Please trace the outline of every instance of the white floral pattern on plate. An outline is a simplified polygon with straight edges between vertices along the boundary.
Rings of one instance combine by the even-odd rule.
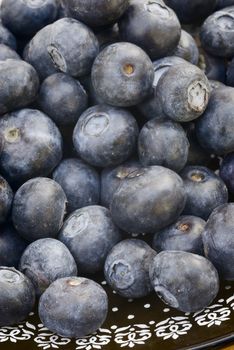
[[[96,349],[100,349],[105,345],[109,344],[109,341],[110,343],[112,337],[112,333],[110,330],[101,328],[97,332],[91,335],[84,338],[77,339],[76,342],[77,347],[75,348],[78,350],[83,349],[87,350]]]
[[[216,325],[216,326],[220,326],[222,322],[226,321],[230,319],[231,311],[228,307],[225,307],[221,304],[215,304],[208,307],[201,311],[194,314],[195,321],[196,321],[199,326],[205,326],[210,327]]]
[[[150,330],[150,327],[144,324],[133,324],[135,325],[130,325],[126,327],[117,328],[115,331],[115,336],[114,341],[118,344],[120,344],[120,347],[124,347],[128,346],[128,347],[132,348],[136,345],[145,344],[145,341],[151,338],[152,334]]]
[[[157,337],[162,337],[164,341],[165,340],[171,338],[175,340],[176,339],[180,336],[185,335],[186,335],[191,328],[192,328],[192,324],[190,322],[188,317],[183,317],[177,316],[179,317],[172,317],[160,322],[156,325],[155,332]]]

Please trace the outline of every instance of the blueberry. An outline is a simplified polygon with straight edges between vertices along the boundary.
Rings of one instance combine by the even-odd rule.
[[[129,174],[121,183],[114,195],[111,205],[111,211],[114,222],[122,229],[129,233],[153,233],[173,223],[180,215],[184,208],[186,197],[182,179],[173,171],[160,166],[152,166],[139,169]]]
[[[45,239],[40,239],[34,242],[29,245],[24,252],[21,257],[19,265],[19,270],[27,276],[31,281],[35,287],[35,291],[38,296],[42,294],[49,286],[51,283],[60,278],[73,276],[77,276],[77,267],[74,259],[69,251],[65,245],[59,241],[55,239],[51,238],[43,238]]]
[[[74,130],[73,137],[74,146],[79,156],[91,165],[99,167],[106,167],[120,164],[126,160],[131,156],[135,149],[139,132],[137,122],[130,112],[123,109],[118,108],[105,105],[97,105],[86,110],[81,116]]]
[[[15,50],[14,50],[8,46],[4,44],[0,44],[0,61],[3,61],[9,59],[15,59],[13,60],[21,59],[19,55],[17,54]]]
[[[43,79],[57,72],[62,72],[74,77],[78,77],[89,74],[93,62],[98,53],[99,49],[98,41],[93,32],[82,23],[71,18],[63,18],[43,28],[34,36],[25,49],[24,54],[24,59],[35,67],[41,79]]]
[[[122,15],[127,8],[130,0],[107,0],[109,1],[103,0],[66,0],[65,4],[71,16],[91,26],[102,26],[113,23]]]
[[[17,46],[17,42],[15,37],[14,36],[2,23],[1,18],[0,19],[0,44],[4,44],[8,46],[14,50],[16,50]]]
[[[59,234],[59,239],[66,245],[73,255],[77,264],[78,270],[81,273],[94,273],[102,270],[106,257],[113,246],[121,240],[121,234],[119,230],[115,225],[112,220],[109,210],[100,206],[90,206],[77,210],[70,215],[65,222]]]
[[[116,167],[111,167],[103,169],[102,173],[101,174],[101,204],[106,207],[109,208],[115,192],[118,188],[123,179],[127,177],[131,172],[138,170],[141,166],[139,162],[134,160],[130,160],[130,161],[125,162],[120,165]]]
[[[208,79],[215,80],[217,80],[223,83],[227,82],[226,81],[226,63],[224,59],[219,57],[215,57],[206,53],[207,52],[203,52],[200,56],[201,61],[200,65],[201,67],[204,71]]]
[[[0,318],[0,326],[10,326],[18,323],[24,320],[28,316],[29,312],[33,309],[35,301],[35,294],[33,286],[30,280],[20,272],[14,268],[10,267],[0,267],[0,288],[1,292],[0,297],[0,309],[2,310]]]
[[[215,12],[206,19],[201,28],[200,37],[202,45],[207,52],[212,55],[220,57],[232,57],[234,54],[234,44],[232,39],[234,31],[234,16],[233,18],[234,10],[234,6],[232,6],[216,12]]]
[[[210,216],[203,233],[203,238],[204,248],[205,254],[210,261],[214,264],[220,274],[221,279],[234,280],[234,272],[233,268],[234,264],[234,233],[233,229],[234,225],[234,203],[229,203],[218,207],[214,210]]]
[[[8,59],[4,61],[0,61],[0,83],[1,81],[0,90],[1,101],[0,110],[0,115],[26,106],[33,102],[36,98],[39,86],[39,82],[37,74],[35,70],[32,66],[25,62],[21,60],[17,59]],[[11,72],[14,71],[14,74]]]
[[[166,56],[175,49],[179,42],[181,31],[181,25],[174,11],[168,7],[160,0],[145,0],[141,1],[137,0],[131,0],[128,8],[119,21],[119,28],[121,37],[124,41],[131,42],[141,47],[145,50],[152,59],[157,59]]]
[[[186,23],[190,24],[193,23],[200,22],[212,13],[215,8],[217,0],[183,0],[165,0],[165,3],[174,10],[182,23]]]
[[[195,65],[197,65],[199,60],[199,51],[196,43],[194,39],[189,33],[184,30],[181,30],[181,33],[180,40],[175,50],[173,51],[173,55],[180,57]]]
[[[154,289],[159,297],[168,305],[181,311],[186,312],[194,312],[199,311],[208,306],[213,301],[217,294],[219,289],[219,279],[217,271],[210,261],[201,256],[187,252],[177,251],[165,251],[158,254],[154,259],[150,268],[150,276]]]
[[[150,59],[144,51],[136,45],[129,43],[122,42],[110,45],[100,52],[100,53],[95,60],[92,69],[92,83],[97,95],[105,101],[105,103],[116,106],[125,107],[135,105],[144,100],[151,92],[154,75],[153,65]]]
[[[224,158],[221,164],[220,169],[220,176],[223,180],[231,193],[234,194],[234,153],[230,153],[225,157]]]
[[[196,132],[198,140],[202,147],[211,153],[214,153],[218,155],[222,155],[226,153],[234,152],[234,139],[233,135],[234,123],[234,89],[229,87],[225,87],[221,89],[217,89],[212,91],[210,100],[207,108],[205,112],[200,119],[196,122]]]
[[[225,83],[224,85],[222,82],[214,80],[209,80],[210,88],[212,92],[213,90],[225,87]]]
[[[184,209],[183,214],[188,215],[194,215],[202,218],[207,220],[212,211],[217,207],[222,204],[226,203],[228,200],[228,191],[226,186],[220,177],[218,176],[212,171],[205,167],[197,166],[186,166],[180,174],[184,182],[184,186],[187,194],[186,204]]]
[[[7,266],[11,267],[13,266],[17,268],[18,266],[19,261],[27,245],[26,241],[23,240],[16,231],[11,224],[7,224],[5,225],[0,227],[0,266]]]
[[[194,216],[181,216],[171,225],[162,230],[157,232],[154,236],[153,241],[153,248],[158,252],[166,250],[170,250],[185,251],[190,252],[195,254],[204,255],[203,243],[202,238],[202,233],[204,230],[206,222],[202,219],[198,217]]]
[[[64,159],[53,172],[53,178],[56,182],[60,184],[64,191],[66,195],[68,201],[67,208],[68,213],[75,211],[77,209],[90,205],[94,205],[99,203],[100,191],[100,178],[98,173],[95,169],[79,159],[73,158],[71,159]]]
[[[78,120],[80,116],[88,106],[88,97],[85,90],[79,82],[79,81],[65,74],[61,73],[57,73],[52,75],[45,79],[41,86],[39,95],[38,102],[42,111],[51,117],[56,124],[60,126],[69,125],[74,125]]]
[[[148,244],[141,240],[137,239],[127,239],[115,245],[107,257],[104,269],[105,278],[108,284],[119,294],[124,297],[131,298],[139,298],[148,295],[152,290],[152,288],[149,277],[149,266],[156,253]]]
[[[41,28],[54,21],[56,18],[58,10],[58,4],[57,0],[36,0],[38,1],[30,0],[2,0],[1,7],[1,18],[3,23],[8,29],[14,33],[19,36],[31,36],[41,29]]]
[[[61,336],[78,338],[76,337],[83,337],[96,331],[104,322],[106,318],[108,309],[108,300],[106,292],[100,285],[93,281],[86,278],[78,277],[69,277],[56,280],[51,284],[41,297],[39,303],[39,315],[42,322],[50,331],[55,332]]]
[[[227,85],[230,86],[234,87],[234,59],[232,59],[228,66],[227,71]]]
[[[40,238],[55,237],[62,226],[65,213],[66,201],[66,197],[60,185],[48,178],[35,178],[28,181],[21,186],[16,193],[13,201],[12,216],[13,224],[22,237],[29,241],[34,241]]]
[[[26,109],[22,109],[0,118],[0,136],[4,141],[3,148],[0,160],[0,166],[7,179],[11,182],[13,182],[21,184],[31,178],[37,176],[46,176],[51,173],[51,172],[60,161],[62,157],[62,139],[59,131],[53,122],[48,117],[38,110]]]
[[[11,188],[7,181],[1,176],[0,177],[0,224],[6,221],[10,211],[13,199],[13,193]]]
[[[206,108],[209,100],[209,83],[204,73],[197,67],[188,63],[185,65],[177,65],[169,68],[168,70],[159,80],[156,92],[156,97],[161,105],[162,110],[165,115],[178,122],[187,122],[195,119],[202,115]]]
[[[138,148],[139,158],[143,166],[156,165],[161,165],[171,169],[175,171],[180,171],[185,165],[187,161],[189,148],[189,143],[185,132],[182,127],[177,123],[170,121],[152,119],[145,124],[141,130],[138,141]]]

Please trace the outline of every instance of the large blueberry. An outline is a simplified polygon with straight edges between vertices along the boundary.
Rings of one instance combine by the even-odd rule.
[[[1,18],[3,23],[8,29],[14,33],[19,36],[31,36],[41,29],[41,28],[54,21],[56,18],[58,10],[58,1],[56,0],[2,0],[1,7]]]
[[[13,60],[21,59],[19,55],[17,54],[15,50],[14,50],[8,46],[4,44],[0,44],[0,61],[3,61],[9,59],[15,59]]]
[[[131,298],[137,298],[144,297],[152,291],[152,288],[149,277],[149,266],[156,253],[148,244],[141,240],[137,239],[127,239],[115,245],[107,257],[104,269],[105,278],[108,284],[119,294],[124,297]]]
[[[171,169],[178,172],[184,167],[187,161],[189,148],[189,143],[185,132],[182,127],[177,123],[171,121],[159,120],[156,118],[149,121],[145,124],[141,130],[138,141],[138,148],[139,158],[141,162],[144,166],[155,165],[161,165]]]
[[[0,175],[0,224],[6,221],[7,217],[8,217],[11,207],[13,198],[13,193],[11,188],[7,181]]]
[[[18,323],[24,320],[33,309],[35,301],[35,293],[34,288],[30,280],[20,272],[14,268],[10,267],[0,267],[0,308],[2,311],[0,315],[0,326],[10,326]]]
[[[35,176],[46,176],[51,173],[51,172],[60,161],[62,157],[62,140],[61,135],[55,124],[44,114],[38,110],[26,109],[22,109],[0,118],[0,138],[4,140],[2,153],[0,160],[0,168],[10,182],[18,183],[20,184]]]
[[[29,241],[34,241],[40,238],[55,237],[62,226],[66,207],[66,197],[60,185],[48,178],[35,178],[28,181],[21,186],[16,193],[13,201],[12,216],[13,224],[22,237]]]
[[[216,267],[220,275],[220,278],[230,280],[234,280],[234,268],[233,270],[234,262],[234,203],[229,203],[218,207],[214,210],[210,216],[205,228],[203,235],[204,250],[207,257]]]
[[[234,128],[234,89],[229,87],[225,87],[220,89],[216,89],[212,91],[209,103],[207,108],[204,114],[198,120],[196,124],[196,130],[197,138],[202,147],[209,151],[210,153],[214,153],[218,155],[222,155],[226,153],[234,152],[234,136],[233,132]]]
[[[74,259],[70,252],[64,244],[57,240],[52,238],[43,238],[45,239],[40,239],[30,244],[23,253],[20,260],[19,266],[19,270],[27,276],[31,281],[35,287],[35,291],[38,296],[42,294],[51,283],[60,278],[72,276],[77,276],[77,267]]]
[[[183,64],[170,67],[166,73],[159,80],[156,92],[156,97],[161,105],[162,110],[165,115],[178,122],[187,122],[198,118],[206,109],[209,99],[210,88],[208,80],[203,72],[197,67],[189,63],[185,65]]]
[[[73,158],[71,159],[64,159],[53,172],[53,178],[56,182],[60,184],[64,191],[66,195],[68,203],[67,206],[67,212],[69,213],[83,207],[90,205],[98,204],[100,195],[100,178],[98,172],[92,167],[79,159]]]
[[[129,0],[107,0],[109,1],[103,0],[66,0],[65,4],[71,16],[85,23],[90,26],[102,26],[113,23],[122,15],[127,8],[129,4]]]
[[[225,157],[222,162],[220,168],[220,176],[223,180],[231,193],[234,194],[234,153],[231,153]]]
[[[100,52],[100,53],[95,60],[92,69],[92,83],[96,92],[107,104],[125,107],[137,104],[144,100],[151,92],[154,76],[154,70],[152,62],[145,52],[139,47],[130,43],[123,42],[110,45]]]
[[[111,205],[111,212],[115,223],[123,230],[130,233],[153,233],[173,223],[180,215],[184,208],[186,197],[182,179],[173,171],[160,166],[152,166],[139,169],[129,174],[121,183],[114,195]]]
[[[100,285],[93,281],[82,277],[68,277],[59,279],[52,283],[46,291],[42,295],[39,302],[39,315],[42,322],[49,330],[65,337],[83,337],[96,331],[104,322],[106,318],[108,310],[108,298],[106,292]]]
[[[66,245],[73,255],[77,264],[79,273],[95,273],[102,270],[107,255],[113,246],[120,241],[122,237],[119,229],[115,225],[112,220],[109,210],[100,206],[89,206],[81,209],[77,210],[70,215],[65,222],[59,234],[59,239]]]
[[[218,176],[212,171],[205,167],[197,166],[186,166],[180,174],[184,182],[184,186],[187,194],[186,204],[184,209],[183,214],[190,215],[194,215],[202,218],[207,220],[212,211],[217,207],[222,204],[227,203],[228,199],[228,191],[226,186],[220,177]]]
[[[14,50],[16,50],[17,46],[17,42],[15,37],[14,36],[2,23],[1,18],[0,19],[0,43],[3,44],[4,44],[10,47]]]
[[[104,167],[121,164],[131,156],[135,149],[139,132],[137,122],[130,112],[126,110],[106,105],[98,105],[88,109],[81,115],[74,130],[73,137],[74,146],[79,156],[93,166]]]
[[[0,115],[26,106],[33,102],[36,98],[39,86],[39,82],[37,74],[35,70],[32,66],[25,62],[21,60],[17,59],[8,59],[0,62],[0,96],[1,100],[0,109]]]
[[[166,56],[175,49],[179,42],[181,31],[181,25],[176,15],[172,9],[168,7],[160,0],[145,0],[141,1],[137,0],[131,0],[128,8],[119,21],[119,28],[121,37],[124,41],[133,43],[141,47],[145,50],[152,59],[157,59]]]
[[[193,37],[189,33],[184,30],[181,30],[181,34],[179,42],[176,48],[173,52],[173,55],[180,57],[195,65],[197,65],[199,60],[199,51],[196,42]]]
[[[157,294],[167,305],[185,312],[194,312],[199,311],[208,306],[213,301],[217,294],[219,289],[219,279],[217,271],[211,262],[205,258],[201,256],[187,252],[177,251],[165,251],[156,255],[150,267],[150,276],[153,287]]]
[[[170,250],[185,251],[201,255],[204,255],[203,243],[202,238],[202,233],[204,230],[206,222],[202,219],[198,217],[194,216],[181,216],[171,225],[162,230],[157,232],[154,236],[153,241],[153,248],[158,252],[166,250]]]
[[[38,102],[42,111],[51,117],[57,125],[62,126],[67,125],[71,125],[75,124],[82,113],[88,106],[88,97],[85,90],[79,82],[79,81],[65,74],[61,73],[57,73],[52,75],[45,79],[41,86],[39,94]]]
[[[11,267],[13,266],[17,268],[18,264],[23,252],[26,248],[27,244],[16,231],[11,224],[5,224],[4,226],[0,226],[0,266],[7,266]]]
[[[99,45],[97,39],[92,31],[82,23],[71,18],[63,18],[43,28],[34,36],[25,49],[24,54],[24,59],[35,67],[41,79],[44,79],[50,75],[58,72],[62,72],[75,77],[83,76],[89,73],[93,62],[99,51]]]

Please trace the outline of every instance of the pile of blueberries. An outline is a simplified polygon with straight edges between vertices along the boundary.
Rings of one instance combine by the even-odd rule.
[[[140,298],[154,291],[167,304],[184,312],[196,312],[209,305],[218,294],[220,279],[234,280],[234,205],[231,201],[234,193],[234,58],[234,0],[2,0],[0,15],[0,255],[0,326],[12,325],[25,319],[38,300],[39,316],[44,325],[52,331],[66,337],[82,337],[97,330],[105,321],[108,310],[108,299],[105,290],[95,281],[97,274],[104,273],[108,285],[125,298]]]

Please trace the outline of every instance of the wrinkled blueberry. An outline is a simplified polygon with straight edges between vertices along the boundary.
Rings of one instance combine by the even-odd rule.
[[[19,55],[17,54],[15,50],[14,50],[8,46],[4,44],[0,44],[0,61],[3,61],[9,59],[15,59],[13,60],[21,59]]]
[[[208,306],[213,301],[217,294],[219,289],[219,279],[217,271],[210,261],[201,256],[187,252],[177,251],[165,251],[157,254],[150,267],[150,276],[153,287],[157,294],[167,305],[185,312],[194,312],[199,311]]]
[[[14,36],[2,23],[1,18],[0,19],[0,44],[4,44],[8,46],[14,50],[16,50],[17,46],[17,42],[15,37]]]
[[[100,53],[95,60],[92,69],[92,84],[98,96],[102,98],[105,103],[112,105],[125,107],[137,104],[150,94],[152,87],[154,75],[154,70],[152,62],[144,51],[136,45],[129,43],[122,42],[110,45],[100,52]]]
[[[231,193],[234,194],[234,153],[230,153],[232,154],[227,155],[223,160],[220,167],[220,176],[223,180]]]
[[[212,211],[218,206],[227,202],[228,200],[228,191],[226,186],[220,177],[218,176],[212,171],[205,167],[197,166],[186,166],[180,174],[184,182],[184,186],[187,194],[186,204],[184,209],[183,214],[188,215],[194,215],[202,218],[207,220]]]
[[[40,238],[55,237],[62,226],[65,213],[66,201],[66,197],[60,185],[48,178],[35,178],[28,181],[21,186],[16,193],[13,201],[12,216],[13,224],[22,237],[29,241],[34,241]]]
[[[86,110],[79,119],[73,133],[73,140],[76,151],[81,158],[93,166],[102,167],[106,167],[120,164],[131,156],[136,146],[138,134],[139,132],[137,122],[131,113],[123,109],[118,108],[105,105],[97,105]]]
[[[6,221],[7,218],[10,211],[13,199],[13,193],[11,188],[7,181],[1,176],[0,177],[0,224]]]
[[[64,159],[53,172],[53,178],[63,189],[66,195],[68,203],[67,206],[67,212],[69,213],[74,211],[77,209],[90,205],[98,204],[100,195],[100,178],[98,172],[92,167],[79,159],[74,158],[72,159]]]
[[[100,285],[93,281],[82,277],[69,277],[56,280],[51,284],[41,297],[39,303],[39,315],[42,322],[49,330],[65,337],[83,337],[96,331],[104,322],[106,318],[108,309],[108,300],[106,292]]]
[[[57,240],[52,238],[43,238],[45,239],[40,239],[30,244],[26,249],[22,255],[20,261],[19,266],[19,270],[23,273],[30,279],[34,286],[36,294],[40,295],[48,288],[51,283],[60,278],[72,276],[77,276],[77,267],[74,259],[70,252],[64,244]]]
[[[8,326],[16,324],[25,319],[32,310],[34,306],[35,300],[35,295],[34,288],[30,280],[20,272],[14,268],[10,267],[0,267],[0,308],[2,311],[0,315],[0,326]]]
[[[107,255],[113,246],[121,240],[121,234],[119,230],[115,225],[112,220],[109,210],[100,206],[90,206],[77,210],[70,215],[64,223],[58,238],[66,245],[71,252],[77,264],[79,273],[94,273],[102,270]]]
[[[194,39],[189,33],[184,30],[181,30],[181,33],[180,40],[175,50],[173,51],[173,55],[180,57],[195,65],[197,65],[199,60],[199,51],[196,43]]]
[[[137,239],[127,239],[115,245],[108,255],[105,263],[104,272],[107,283],[119,294],[124,297],[131,298],[139,298],[148,295],[152,290],[152,288],[149,277],[149,266],[156,253],[148,244],[141,240]]]

